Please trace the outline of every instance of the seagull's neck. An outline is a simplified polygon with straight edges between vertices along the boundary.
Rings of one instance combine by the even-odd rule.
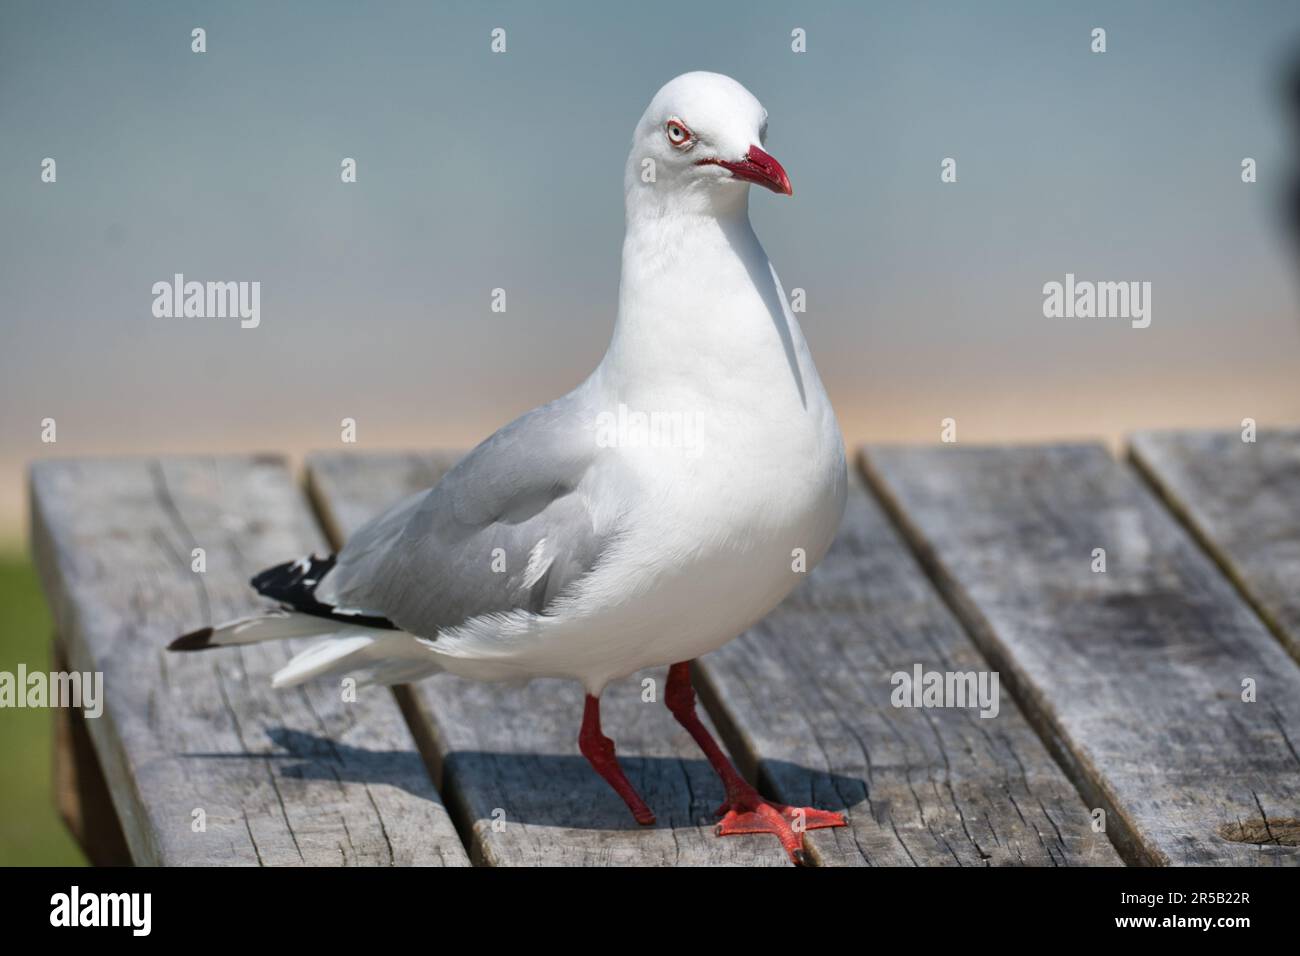
[[[620,395],[649,389],[698,388],[701,382],[744,374],[748,370],[766,375],[768,359],[775,368],[784,367],[785,355],[774,322],[783,321],[779,294],[766,256],[748,221],[748,186],[664,194],[632,185],[628,189],[626,234],[623,246],[618,316],[610,346],[599,370],[602,381]]]

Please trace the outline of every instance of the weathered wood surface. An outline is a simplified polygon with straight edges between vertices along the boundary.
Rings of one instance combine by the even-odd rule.
[[[783,850],[773,836],[717,838],[711,831],[722,790],[704,757],[662,704],[663,672],[647,672],[609,686],[602,696],[602,730],[613,739],[627,776],[657,815],[656,827],[640,828],[615,793],[595,774],[576,748],[584,695],[577,683],[542,679],[526,686],[480,683],[441,674],[401,691],[406,711],[447,803],[470,836],[474,861],[497,866],[546,865],[789,865]],[[308,457],[309,488],[328,533],[339,542],[364,521],[414,490],[431,486],[457,457],[452,454],[377,454],[322,453]],[[642,678],[655,679],[655,702],[642,702]]]
[[[822,864],[965,865],[1119,863],[1106,837],[1091,832],[1086,806],[1005,695],[998,717],[985,720],[966,710],[897,710],[890,705],[891,674],[921,662],[927,669],[980,670],[979,656],[875,505],[856,484],[841,536],[809,583],[749,635],[701,661],[695,678],[739,764],[781,800],[850,810],[850,829],[808,833],[808,842]],[[636,681],[614,685],[605,694],[606,731],[615,739],[632,779],[660,817],[656,830],[637,830],[622,805],[576,753],[575,741],[582,696],[576,685],[546,680],[523,690],[465,682],[443,674],[415,688],[431,762],[446,765],[442,790],[475,834],[475,852],[489,862],[784,863],[774,838],[715,838],[709,829],[722,789],[698,751],[660,704],[642,704]],[[309,479],[327,526],[340,540],[378,510],[435,480],[456,456],[323,454],[309,458]],[[505,812],[506,829],[494,833],[490,816],[497,807]]]
[[[755,759],[768,789],[792,803],[851,808],[850,828],[813,831],[807,837],[824,861],[878,865],[1120,865],[1108,838],[1092,830],[1087,807],[1008,695],[1002,692],[997,716],[980,717],[978,708],[897,708],[891,703],[896,672],[984,672],[989,668],[855,474],[843,523],[830,552],[804,585],[746,635],[703,659],[700,670],[729,716],[726,722],[741,743],[735,749]]]
[[[1111,458],[1100,445],[1008,448],[869,448],[863,459],[867,473],[982,648],[1054,747],[1091,804],[1106,810],[1108,831],[1131,862],[1161,864],[1296,863],[1300,849],[1275,844],[1300,806],[1300,671],[1229,582],[1132,470]],[[1257,703],[1243,702],[1243,679],[1257,682]],[[1092,571],[1096,548],[1105,548],[1106,572]],[[1259,842],[1232,842],[1224,834]]]
[[[1150,432],[1133,435],[1130,448],[1133,461],[1234,582],[1294,658],[1300,661],[1300,430],[1265,430],[1257,433],[1255,442],[1243,442],[1240,429],[1223,432]]]
[[[33,550],[71,668],[102,672],[106,702],[102,717],[85,720],[134,861],[141,864],[466,864],[469,860],[414,748],[414,742],[389,692],[362,690],[356,703],[344,703],[339,687],[315,686],[280,693],[270,688],[270,676],[293,652],[284,642],[190,654],[168,654],[167,642],[184,630],[247,613],[257,606],[247,580],[257,570],[325,545],[300,492],[278,458],[44,461],[32,469]],[[192,548],[205,548],[207,573],[191,571]],[[206,813],[206,831],[194,832],[194,810]]]

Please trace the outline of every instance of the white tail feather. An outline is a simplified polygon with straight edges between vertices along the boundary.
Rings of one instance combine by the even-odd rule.
[[[314,678],[352,676],[357,678],[359,686],[396,684],[419,679],[441,670],[428,649],[406,633],[372,629],[351,628],[336,633],[301,652],[275,674],[272,683],[275,688],[292,686]]]
[[[324,638],[300,652],[273,675],[273,686],[278,688],[293,686],[314,678],[349,675],[357,677],[359,685],[401,683],[422,678],[440,670],[436,656],[428,646],[405,632],[348,623],[284,609],[278,609],[233,621],[180,638],[171,646],[177,650],[199,650],[214,646],[232,646],[308,637]]]

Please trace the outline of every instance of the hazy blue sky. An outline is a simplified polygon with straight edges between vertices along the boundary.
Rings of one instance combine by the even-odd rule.
[[[786,286],[808,290],[804,326],[848,437],[937,440],[940,418],[956,416],[962,440],[1118,434],[1138,426],[1300,421],[1300,278],[1277,221],[1291,140],[1279,94],[1281,71],[1300,39],[1300,3],[670,3],[78,3],[5,0],[0,5],[0,528],[21,514],[21,467],[35,455],[335,447],[342,416],[357,418],[361,446],[465,444],[579,382],[604,352],[614,313],[622,223],[621,174],[634,123],[660,84],[690,68],[728,72],[750,88],[770,111],[769,148],[791,174],[794,198],[755,193],[752,218]],[[1044,319],[1041,286],[1070,272],[1082,278],[1152,282],[1153,324],[1137,331],[1121,320]],[[193,279],[261,281],[262,326],[242,331],[235,320],[153,318],[151,286],[178,271]],[[58,445],[39,443],[40,419],[58,420]],[[340,183],[341,158],[358,159],[359,183]],[[1258,160],[1259,183],[1239,181],[1243,156]],[[1107,29],[1108,53],[1090,53],[1090,29]],[[493,287],[508,289],[508,313],[488,310]],[[490,30],[507,29],[508,53],[490,53]],[[958,183],[941,184],[939,162],[957,159]],[[40,183],[40,161],[56,158],[58,183]],[[189,51],[194,26],[207,29],[208,53]],[[790,51],[792,28],[807,30],[807,53]]]

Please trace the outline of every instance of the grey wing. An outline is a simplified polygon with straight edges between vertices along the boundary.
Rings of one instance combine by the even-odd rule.
[[[530,412],[487,439],[449,471],[435,487],[407,498],[354,533],[339,554],[334,568],[321,583],[319,595],[328,602],[383,615],[404,630],[425,638],[479,615],[525,610],[542,614],[559,594],[595,566],[613,531],[601,526],[592,503],[593,487],[602,479],[595,470],[597,448],[582,418],[579,403],[570,396]]]

